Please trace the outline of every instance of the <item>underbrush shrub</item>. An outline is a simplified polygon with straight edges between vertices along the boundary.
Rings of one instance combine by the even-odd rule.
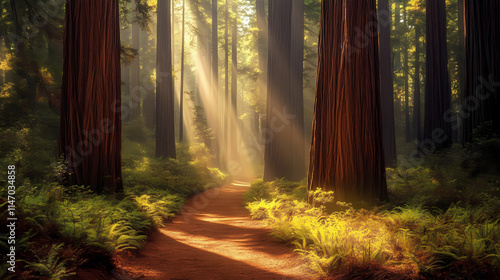
[[[444,210],[436,207],[428,207],[419,201],[403,206],[374,208],[370,210],[356,209],[342,202],[343,210],[329,213],[324,205],[333,199],[334,194],[317,190],[309,193],[312,205],[279,191],[269,183],[258,181],[253,184],[247,194],[247,198],[253,198],[246,204],[253,219],[265,219],[272,230],[272,235],[296,246],[295,250],[307,260],[311,269],[330,279],[442,279],[495,279],[490,276],[500,272],[500,223],[498,219],[499,203],[498,198],[485,194],[481,195],[481,203],[475,206],[464,203],[453,204]]]

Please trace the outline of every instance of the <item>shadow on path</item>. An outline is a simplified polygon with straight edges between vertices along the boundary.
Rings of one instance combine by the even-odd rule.
[[[304,266],[304,262],[293,252],[293,248],[284,245],[269,235],[270,230],[266,228],[263,222],[251,220],[247,211],[243,206],[242,196],[249,186],[243,182],[236,182],[220,188],[207,191],[194,197],[187,202],[180,214],[175,217],[172,222],[153,234],[150,241],[136,256],[131,256],[118,260],[120,268],[124,270],[136,279],[163,279],[167,280],[186,279],[293,279],[315,279],[308,268]]]

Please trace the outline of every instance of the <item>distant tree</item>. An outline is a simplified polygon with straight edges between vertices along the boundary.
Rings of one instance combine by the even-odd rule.
[[[140,56],[139,52],[140,48],[140,37],[139,39],[140,30],[139,23],[136,19],[132,24],[132,48],[137,49],[137,54],[132,62],[131,69],[131,102],[130,119],[136,119],[140,116],[141,108],[140,109],[141,104],[141,100],[142,96],[141,97],[140,80]]]
[[[64,40],[64,54],[63,79],[61,93],[61,110],[59,144],[59,153],[64,156],[69,164],[68,168],[69,184],[89,185],[99,192],[104,189],[114,191],[122,191],[121,168],[121,123],[119,109],[121,105],[120,79],[120,36],[118,0],[73,0],[66,3],[66,10]]]
[[[179,142],[183,142],[184,140],[184,122],[183,117],[184,109],[184,58],[185,52],[184,54],[185,48],[184,50],[185,44],[185,0],[182,0],[182,27],[181,50],[181,67],[180,90],[180,105],[179,132]]]
[[[230,129],[230,136],[228,145],[229,149],[229,155],[232,160],[236,160],[238,155],[237,150],[236,140],[237,136],[237,120],[238,116],[237,99],[237,83],[238,79],[237,64],[237,51],[238,39],[237,34],[238,13],[237,9],[238,7],[236,1],[233,0],[232,7],[233,12],[234,16],[234,20],[232,28],[231,42],[232,42],[231,52],[232,56],[231,61],[231,106],[232,115],[229,116],[231,124]]]
[[[229,4],[229,0],[225,0],[225,21],[224,44],[224,49],[225,55],[224,59],[225,79],[224,89],[225,89],[224,97],[225,110],[226,108],[224,124],[225,132],[224,140],[225,148],[224,152],[226,159],[229,152],[229,147],[228,143],[229,143],[232,136],[229,131],[231,124],[231,97],[229,94]]]
[[[176,158],[175,141],[174,112],[174,98],[172,72],[171,34],[170,6],[170,0],[158,0],[157,31],[157,47],[156,88],[156,156],[161,157]]]
[[[376,10],[376,0],[341,0],[337,1],[322,1],[319,41],[316,98],[314,110],[312,138],[308,182],[308,191],[318,188],[334,191],[336,199],[343,201],[354,201],[361,200],[370,201],[387,199],[380,107],[380,90],[378,36],[367,36],[362,48],[355,42],[358,31],[363,30],[377,19],[372,16]]]
[[[211,51],[212,55],[211,86],[211,94],[210,98],[213,102],[212,105],[207,107],[208,118],[209,122],[215,133],[216,138],[213,145],[214,153],[217,158],[219,157],[219,141],[222,135],[221,135],[219,127],[220,118],[219,117],[219,107],[218,81],[219,77],[218,72],[219,68],[218,61],[218,7],[217,0],[212,0],[212,38]],[[219,165],[220,163],[220,157],[219,159]]]
[[[258,31],[257,44],[257,48],[259,60],[259,69],[258,82],[260,97],[265,98],[267,90],[267,41],[266,39],[267,29],[265,7],[265,0],[256,0],[256,20]],[[261,119],[260,115],[258,111],[258,104],[256,103],[253,111],[252,122],[252,126],[254,134],[258,137],[260,137],[260,125]]]
[[[420,76],[420,72],[421,68],[420,59],[421,48],[420,44],[421,30],[419,26],[415,24],[415,63],[414,61],[415,66],[414,87],[414,93],[413,104],[414,102],[413,111],[413,131],[414,137],[418,142],[418,150],[421,150],[420,144],[422,140],[421,109],[421,97]]]
[[[389,4],[389,0],[379,0],[379,22],[382,22],[386,24],[380,24],[379,36],[380,54],[380,75],[381,81],[380,85],[381,97],[381,108],[383,132],[384,153],[387,166],[392,167],[396,166],[396,149],[395,134],[394,111],[394,100],[393,75],[391,61],[391,47],[390,36],[391,26],[390,22],[392,17],[390,11]]]
[[[496,0],[485,0],[479,1],[463,0],[464,15],[465,43],[465,89],[463,99],[464,134],[464,142],[471,142],[473,130],[479,125],[486,122],[492,121],[496,133],[500,136],[500,92],[499,88],[500,78],[500,6],[500,2]]]
[[[446,120],[446,114],[450,112],[451,104],[451,90],[447,65],[446,13],[445,0],[426,1],[426,14],[427,43],[426,70],[425,109],[424,132],[423,137],[425,142],[432,142],[431,146],[426,144],[423,148],[430,151],[438,150],[450,146],[452,141],[451,132],[451,122]]]
[[[407,37],[409,31],[408,29],[407,8],[406,1],[403,1],[403,26],[405,34],[406,35],[402,45],[403,47],[404,66],[403,71],[404,83],[405,101],[404,105],[405,117],[405,136],[406,142],[411,142],[411,128],[410,123],[409,89],[409,50],[410,46],[409,45],[409,41]]]

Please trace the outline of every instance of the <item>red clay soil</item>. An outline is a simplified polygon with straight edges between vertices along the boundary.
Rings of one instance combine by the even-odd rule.
[[[293,253],[293,248],[270,236],[270,229],[266,227],[262,221],[251,220],[247,211],[243,206],[242,195],[248,188],[248,183],[234,182],[221,188],[210,190],[196,196],[188,201],[181,212],[165,227],[154,233],[146,246],[137,254],[125,256],[121,256],[116,259],[118,270],[114,272],[115,276],[123,275],[115,278],[130,279],[160,279],[164,280],[197,279],[215,280],[220,279],[316,279],[297,254]]]

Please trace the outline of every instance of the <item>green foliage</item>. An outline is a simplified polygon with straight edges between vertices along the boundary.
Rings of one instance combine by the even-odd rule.
[[[70,261],[73,261],[73,259],[67,259],[61,260],[59,256],[59,252],[65,244],[61,243],[57,245],[52,245],[46,257],[42,259],[37,256],[35,257],[39,260],[36,262],[26,262],[27,264],[26,268],[32,268],[39,272],[39,276],[47,277],[52,280],[66,279],[65,278],[76,274],[73,269],[66,268],[66,264]]]
[[[391,210],[356,210],[348,205],[345,210],[328,213],[323,204],[332,200],[334,194],[318,190],[310,193],[311,205],[276,190],[274,183],[264,183],[256,180],[247,193],[247,206],[253,219],[264,219],[272,229],[272,235],[295,245],[296,251],[307,260],[311,268],[324,276],[350,271],[355,267],[377,264],[385,267],[402,278],[412,278],[425,277],[433,280],[440,275],[451,275],[461,280],[466,271],[455,272],[455,268],[465,265],[483,267],[493,266],[493,271],[498,271],[499,266],[500,222],[498,218],[500,200],[493,196],[483,195],[481,204],[475,207],[453,204],[444,211],[437,208],[430,209],[423,206],[422,200],[415,200],[416,204],[396,207]],[[413,170],[414,181],[425,182],[424,178],[431,175],[427,169]],[[483,279],[485,274],[478,274],[477,279]]]

